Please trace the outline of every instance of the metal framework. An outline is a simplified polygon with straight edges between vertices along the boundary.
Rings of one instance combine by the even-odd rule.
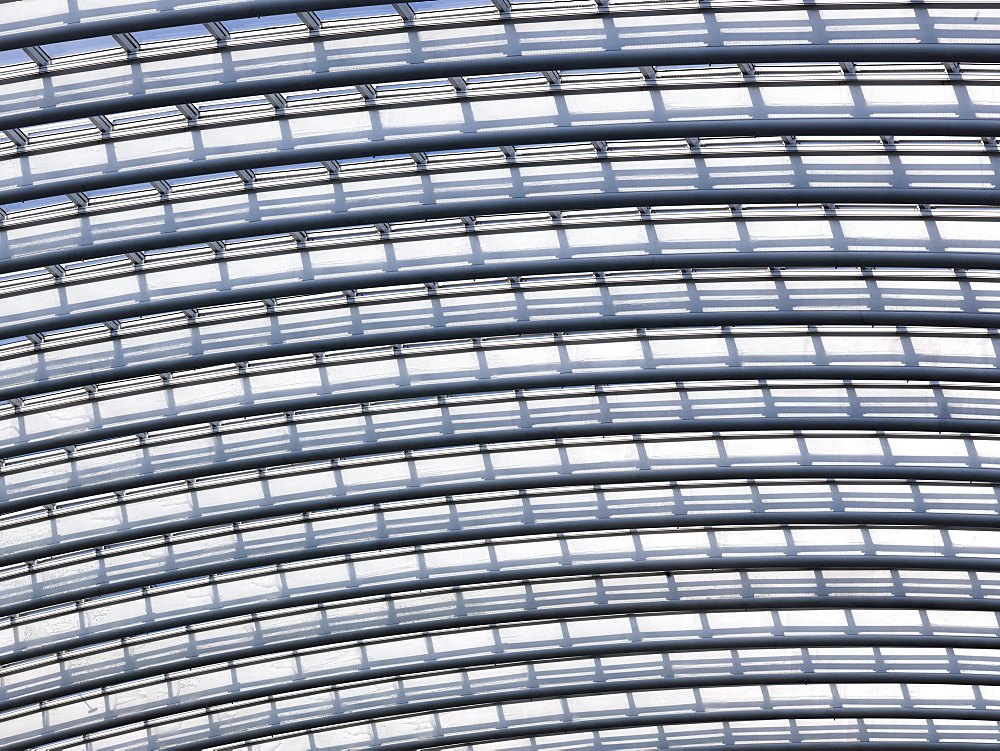
[[[713,0],[440,0],[382,5],[366,0],[239,0],[201,4],[129,0],[105,10],[18,0],[0,26],[0,751],[191,749],[538,749],[790,749],[908,751],[933,745],[978,751],[1000,744],[1000,371],[999,4],[987,2],[725,2]]]

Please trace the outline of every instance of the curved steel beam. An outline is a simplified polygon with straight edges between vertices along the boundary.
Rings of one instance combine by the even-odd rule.
[[[1000,603],[995,600],[945,599],[933,597],[893,598],[878,597],[824,596],[809,598],[770,598],[698,600],[620,603],[612,605],[594,605],[449,618],[433,621],[411,622],[285,641],[277,644],[269,642],[245,648],[183,658],[139,669],[126,669],[107,677],[64,683],[55,688],[0,701],[0,711],[5,712],[43,702],[51,702],[60,698],[113,687],[179,671],[191,671],[219,664],[374,640],[382,640],[457,631],[485,626],[505,626],[517,623],[591,619],[625,615],[658,614],[682,612],[772,612],[792,610],[858,610],[862,609],[953,610],[1000,613]],[[563,648],[531,652],[526,657],[516,652],[509,655],[492,653],[485,658],[486,664],[571,659],[587,656],[613,656],[621,653],[623,644]],[[840,635],[826,636],[813,634],[784,637],[712,637],[712,645],[731,639],[782,639],[782,646],[788,646],[784,640],[811,639],[811,643],[795,642],[796,648],[829,647],[831,638],[840,646],[859,647],[885,646],[868,642],[868,635]],[[665,652],[690,652],[705,648],[705,640],[670,641]],[[448,669],[440,660],[431,664],[415,666],[409,670],[415,673]],[[483,666],[484,657],[467,658],[470,666]],[[22,663],[53,652],[49,651],[24,659],[19,652],[15,658]],[[907,639],[946,639],[950,637],[906,635]],[[392,668],[385,671],[389,676],[406,674],[406,669]],[[358,677],[354,673],[348,682],[374,679],[379,676]],[[310,686],[282,690],[297,691],[325,684],[315,682]],[[259,696],[268,696],[275,692],[264,689]],[[990,685],[1000,685],[1000,675],[992,677],[999,683]],[[739,649],[755,649],[741,645]]]
[[[515,701],[645,691],[686,690],[722,687],[850,684],[961,685],[1000,686],[1000,675],[949,673],[868,673],[856,672],[730,675],[638,679],[587,684],[546,686],[462,696],[340,713],[336,726],[450,708],[449,701],[456,707]],[[475,658],[439,660],[424,664],[364,670],[356,673],[290,682],[283,685],[252,689],[208,699],[179,701],[170,706],[131,713],[127,710],[114,718],[85,725],[84,734],[78,729],[39,735],[30,746],[13,746],[11,750],[52,743],[78,735],[100,733],[116,727],[153,722],[178,714],[212,710],[220,705],[278,697],[286,693],[327,689],[336,690],[339,686],[433,673],[480,669],[496,665],[531,664],[572,659],[685,652],[685,642],[672,640],[665,642],[644,642],[562,647],[525,653],[481,655]],[[724,638],[704,640],[695,649],[710,649],[704,642],[721,643],[711,651],[744,648],[727,646]],[[969,710],[970,714],[986,712],[1000,721],[1000,710]],[[783,638],[771,636],[771,646],[785,647]],[[703,714],[710,718],[715,712],[706,709]]]
[[[829,380],[976,383],[1000,384],[1000,369],[903,366],[734,366],[724,367],[652,369],[569,373],[450,382],[437,381],[431,384],[334,393],[296,398],[285,398],[138,421],[102,428],[88,428],[46,439],[0,446],[0,460],[142,434],[198,425],[270,415],[279,415],[339,406],[413,400],[436,397],[578,387],[583,386],[722,381],[798,380],[813,381]],[[0,552],[0,566],[5,558]]]
[[[366,442],[227,460],[205,465],[157,471],[128,478],[105,481],[5,500],[0,505],[0,513],[9,513],[98,495],[113,494],[151,485],[156,486],[242,472],[360,457],[437,449],[575,438],[651,434],[801,431],[889,431],[1000,435],[1000,421],[992,419],[868,417],[816,417],[760,418],[755,417],[657,420],[565,425],[474,432]],[[944,467],[908,467],[913,478],[926,477],[925,473],[948,469]],[[964,469],[969,473],[986,472],[993,478],[999,469]],[[790,466],[772,468],[783,471],[820,468]],[[719,467],[719,471],[739,469],[735,467]],[[749,467],[743,470],[752,473],[759,468]]]
[[[879,311],[840,310],[836,311],[724,311],[709,313],[646,314],[517,321],[500,324],[454,326],[319,338],[296,342],[227,350],[206,355],[191,355],[161,360],[146,360],[139,364],[50,378],[0,389],[0,400],[9,400],[94,385],[106,382],[206,368],[259,359],[274,359],[303,355],[405,344],[540,335],[562,333],[616,331],[635,329],[705,328],[743,326],[919,326],[931,328],[954,327],[991,329],[1000,326],[1000,314],[909,311]],[[802,373],[809,371],[813,366],[803,366]]]
[[[410,702],[403,705],[337,713],[336,718],[302,720],[239,732],[217,731],[212,738],[213,745],[244,743],[287,733],[384,720],[388,718],[446,711],[458,708],[556,698],[563,698],[682,688],[675,679],[660,678],[567,686],[538,687],[530,689],[490,693],[481,692],[468,696]],[[914,719],[1000,722],[1000,710],[897,707],[857,707],[853,708],[829,707],[820,709],[730,710],[675,713],[664,716],[662,725],[744,722],[763,722],[781,719],[894,719]],[[71,730],[41,733],[29,744],[0,745],[5,751],[21,751],[85,735],[93,735],[118,727],[151,722],[180,712],[180,710],[149,710],[80,726]],[[203,751],[206,747],[203,741],[175,746],[174,751]],[[757,684],[767,685],[773,676],[755,676]],[[801,674],[795,677],[800,683],[812,683]],[[579,726],[575,722],[571,727],[575,732]],[[652,719],[647,716],[644,725]]]
[[[0,190],[0,205],[75,193],[251,169],[258,169],[318,162],[425,152],[452,151],[529,144],[533,145],[591,141],[673,139],[691,137],[835,136],[839,137],[868,136],[986,137],[1000,135],[1000,118],[850,118],[818,117],[801,118],[625,123],[492,130],[481,132],[413,137],[258,153],[119,171]]]
[[[484,484],[477,482],[466,484],[430,487],[424,493],[415,495],[410,492],[401,497],[391,491],[354,494],[348,499],[324,497],[269,506],[261,506],[242,510],[183,519],[131,529],[119,530],[109,533],[49,546],[43,551],[32,549],[26,552],[0,555],[0,565],[12,565],[36,558],[42,554],[53,557],[90,548],[115,545],[131,541],[202,529],[226,526],[239,522],[258,521],[314,512],[320,512],[353,506],[385,504],[429,497],[448,496],[452,498],[477,492]],[[542,489],[551,485],[552,478],[523,478],[512,485],[509,480],[485,484],[496,492],[514,489]],[[967,518],[957,513],[953,522],[957,524],[963,519],[960,525],[993,527],[993,517],[979,514]],[[616,475],[597,475],[596,485],[614,484]],[[940,521],[950,515],[934,513],[932,519]],[[920,514],[906,513],[906,519],[918,519]],[[584,477],[595,478],[592,473]],[[773,512],[769,512],[768,519],[772,518]],[[888,519],[892,512],[885,512]]]
[[[1000,49],[988,44],[910,43],[815,44],[792,44],[654,48],[637,50],[604,50],[600,52],[548,54],[477,58],[458,61],[384,66],[282,77],[271,77],[223,84],[211,83],[182,90],[133,95],[35,110],[0,117],[0,130],[29,127],[57,122],[214,100],[236,99],[267,94],[432,79],[445,79],[449,77],[512,74],[529,72],[623,68],[705,65],[727,63],[834,63],[842,61],[878,63],[1000,63]]]
[[[823,595],[800,597],[770,597],[663,600],[514,611],[408,622],[329,633],[316,637],[294,639],[195,657],[189,657],[139,670],[129,670],[119,675],[115,680],[136,680],[180,669],[204,667],[221,661],[251,659],[282,652],[326,647],[367,640],[383,640],[428,633],[449,632],[495,625],[641,614],[688,612],[738,612],[792,610],[866,609],[941,610],[968,612],[1000,612],[1000,600],[959,597],[931,597],[839,596]],[[203,613],[197,613],[193,621],[190,616],[130,626],[105,632],[79,635],[73,640],[59,641],[32,648],[20,649],[0,662],[0,667],[9,668],[20,663],[29,663],[44,657],[108,643],[116,646],[126,639],[211,623],[214,619],[205,619]],[[218,616],[219,620],[265,614],[291,607],[303,607],[300,597],[293,602],[269,601],[227,610]],[[500,579],[492,578],[487,582],[502,585],[512,582],[528,580],[521,574]],[[326,602],[325,596],[313,595],[306,604],[319,605]],[[78,682],[73,690],[84,691]]]
[[[502,728],[470,733],[456,734],[446,739],[382,743],[371,747],[370,751],[425,751],[475,747],[476,744],[562,735],[622,730],[645,727],[662,727],[658,717],[637,718],[629,717],[603,720],[573,720],[572,724],[549,724],[533,727]],[[749,747],[756,751],[854,751],[927,751],[931,749],[951,751],[996,751],[996,742],[955,742],[928,738],[919,742],[884,742],[874,741],[852,742],[795,741],[790,740],[774,744],[753,744],[697,746],[683,745],[684,751],[743,751]],[[207,751],[216,746],[202,747],[197,751]],[[664,715],[667,720],[672,716]]]
[[[398,535],[391,538],[373,538],[357,542],[327,544],[263,555],[232,558],[207,564],[162,570],[154,575],[133,575],[125,582],[105,582],[45,598],[34,598],[30,604],[32,608],[130,591],[140,587],[157,587],[180,579],[190,580],[222,575],[250,569],[407,548],[524,537],[592,532],[610,532],[643,529],[678,529],[709,526],[744,526],[807,525],[919,527],[962,529],[1000,529],[1000,517],[978,514],[863,512],[758,512],[754,513],[718,513],[647,516],[630,516],[619,519],[589,519],[442,531],[413,535]],[[38,551],[31,554],[4,556],[3,566],[39,560]],[[0,607],[0,617],[16,613],[19,606]],[[113,559],[117,551],[109,551],[101,560]]]
[[[1000,559],[981,557],[957,557],[905,555],[859,556],[843,555],[729,556],[724,557],[664,559],[595,564],[567,565],[521,569],[506,574],[520,574],[520,578],[543,578],[563,576],[602,575],[616,573],[656,572],[670,573],[699,571],[846,570],[917,570],[971,572],[1000,572]],[[101,584],[43,597],[35,597],[26,603],[0,605],[0,618],[116,595],[135,590],[141,583],[137,581]],[[323,602],[334,602],[361,597],[372,597],[479,582],[477,574],[464,576],[411,579],[384,584],[357,586],[327,594]],[[243,567],[229,563],[205,566],[203,570],[218,567],[220,574]],[[176,571],[165,583],[194,578],[191,574]],[[259,569],[262,565],[254,560],[249,568]],[[203,579],[211,574],[202,573]],[[271,566],[285,561],[279,560]]]
[[[835,204],[842,203],[883,204],[1000,206],[1000,192],[994,189],[829,187],[825,188],[728,188],[611,192],[591,194],[551,195],[521,198],[451,201],[439,203],[322,213],[303,217],[240,223],[236,225],[173,232],[49,251],[20,254],[0,259],[0,273],[5,274],[53,265],[169,248],[333,228],[490,215],[614,209],[656,206],[697,206],[739,204]]]
[[[94,21],[76,21],[58,26],[0,35],[0,52],[36,46],[166,28],[309,11],[344,9],[384,5],[384,0],[250,0],[201,7],[191,10],[177,10],[141,13]],[[744,7],[739,4],[692,10],[688,8],[657,8],[656,13],[671,15],[698,13],[725,14],[731,12],[749,13],[787,10],[788,6],[781,3],[757,3]],[[896,9],[915,7],[930,9],[970,9],[970,4],[961,0],[932,0],[926,3],[876,2],[865,2],[864,9]],[[819,1],[809,5],[817,10],[843,9],[843,3]],[[975,4],[975,9],[1000,7],[1000,3],[989,0],[981,0]],[[641,9],[624,9],[625,13],[632,14]],[[622,15],[623,11],[616,8],[614,15]],[[523,20],[530,21],[533,17],[525,16]]]
[[[269,299],[326,294],[355,290],[423,284],[556,274],[680,269],[794,267],[809,268],[827,268],[845,266],[897,268],[952,268],[994,270],[1000,269],[1000,254],[987,252],[883,251],[755,251],[746,252],[648,254],[643,256],[612,256],[524,262],[509,262],[403,271],[387,271],[363,274],[342,274],[329,278],[257,285],[146,302],[104,307],[98,310],[66,314],[39,320],[0,325],[0,339],[9,339],[56,330],[65,330],[103,323],[110,320],[123,320],[178,311]]]

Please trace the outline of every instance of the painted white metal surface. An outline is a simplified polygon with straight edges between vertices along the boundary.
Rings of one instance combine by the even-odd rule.
[[[369,4],[252,2],[69,4],[24,0],[0,3],[0,166],[0,408],[0,749],[701,749],[765,748],[988,749],[1000,741],[1000,632],[997,204],[1000,9],[989,3],[452,2]],[[669,51],[747,49],[747,62],[662,64]],[[582,59],[587,66],[484,74],[514,61]],[[358,77],[356,85],[303,90],[287,83],[335,73]],[[727,123],[789,121],[789,130],[711,135]],[[682,123],[671,138],[626,138],[629,126]],[[572,210],[573,200],[626,195],[618,204]],[[870,62],[866,53],[897,44],[901,59]],[[656,61],[625,67],[608,63],[620,51]],[[948,44],[976,50],[975,61],[951,58]]]

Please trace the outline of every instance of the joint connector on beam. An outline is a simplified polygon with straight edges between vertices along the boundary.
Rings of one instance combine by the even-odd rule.
[[[391,232],[391,228],[388,223],[380,222],[376,222],[373,227],[377,230],[381,238],[387,238]]]
[[[120,335],[121,325],[121,321],[117,319],[113,319],[103,322],[104,326],[109,330],[111,336],[116,336]]]
[[[187,308],[182,311],[186,318],[186,322],[190,325],[195,325],[198,321],[199,314],[197,309],[191,308]]]
[[[60,264],[52,264],[44,267],[46,271],[48,271],[53,277],[56,284],[65,282],[65,268]]]
[[[169,200],[171,191],[171,187],[168,182],[161,180],[155,180],[150,183],[160,196],[160,200],[165,201]]]
[[[227,46],[230,39],[230,33],[226,27],[220,22],[210,21],[203,24],[209,33],[216,41],[217,46],[222,47]]]
[[[51,56],[42,48],[38,46],[29,46],[22,49],[28,58],[37,65],[39,74],[44,74],[48,72],[48,68],[51,62]]]
[[[244,190],[255,190],[255,175],[253,171],[249,169],[238,169],[234,171],[243,183]]]
[[[326,160],[320,163],[326,168],[332,179],[338,179],[340,175],[341,167],[338,161],[334,160]]]
[[[428,160],[427,154],[423,152],[411,152],[409,155],[418,170],[423,170],[427,168]]]
[[[102,139],[110,138],[112,134],[114,126],[110,119],[104,115],[96,115],[89,118],[89,119],[101,134]]]
[[[742,63],[736,63],[743,76],[747,78],[751,78],[755,76],[755,65],[752,63],[740,62]]]
[[[288,103],[286,98],[282,94],[276,93],[270,93],[263,96],[275,110],[275,115],[280,117],[286,114]]]
[[[608,158],[608,145],[606,141],[600,140],[598,141],[592,141],[591,143],[595,151],[598,158]]]
[[[358,84],[354,87],[363,98],[366,105],[371,105],[375,104],[377,97],[377,90],[372,84]]]
[[[561,84],[561,76],[558,71],[551,70],[547,71],[541,71],[541,74],[553,89],[559,88]]]
[[[510,14],[512,10],[512,6],[510,0],[492,0],[493,4],[502,15]]]
[[[78,211],[83,212],[86,210],[89,203],[89,198],[83,192],[75,192],[67,194],[68,199],[76,206]]]
[[[794,147],[798,145],[796,136],[792,135],[784,135],[780,137],[783,144],[787,147]]]
[[[99,389],[98,385],[92,384],[84,387],[84,388],[87,393],[89,398],[93,399],[97,399],[98,389]]]
[[[266,298],[262,300],[266,310],[267,315],[273,315],[277,313],[277,300],[274,298]]]
[[[408,2],[402,2],[400,3],[392,3],[392,7],[400,17],[401,17],[405,24],[412,24],[415,19],[415,12],[409,4]]]
[[[457,95],[464,96],[468,94],[468,84],[464,78],[456,76],[447,77],[448,82],[454,87]]]
[[[691,136],[684,139],[689,148],[693,152],[700,152],[701,146],[700,138],[696,136]]]
[[[857,71],[855,63],[847,61],[839,63],[841,69],[845,77],[849,78],[853,78],[857,76]]]
[[[198,108],[194,105],[189,103],[184,103],[175,106],[178,111],[186,118],[188,126],[196,126],[200,115]]]
[[[216,259],[222,259],[225,257],[226,245],[224,241],[213,240],[208,243],[209,248],[213,250]]]
[[[517,152],[514,146],[507,145],[503,145],[499,147],[501,151],[504,155],[508,163],[515,163],[517,159]]]
[[[311,36],[317,36],[322,30],[322,21],[318,15],[312,11],[302,11],[295,14],[308,30]]]
[[[643,76],[647,85],[654,85],[658,83],[657,78],[657,72],[653,66],[639,66],[639,71]]]
[[[289,234],[295,242],[297,248],[305,248],[307,244],[308,240],[308,236],[307,232],[301,231],[294,231]]]
[[[27,147],[29,139],[22,129],[18,128],[9,128],[2,131],[5,137],[6,137],[15,145],[17,152],[23,152]]]
[[[44,334],[40,333],[30,333],[25,335],[28,340],[33,344],[36,349],[42,346],[44,342]]]
[[[463,216],[459,218],[464,226],[464,227],[467,232],[474,232],[477,227],[477,220],[475,216]]]
[[[646,222],[652,220],[652,212],[651,207],[647,206],[641,206],[637,207],[638,213],[639,211],[640,220]]]
[[[127,59],[131,60],[135,60],[140,50],[140,43],[133,34],[126,32],[111,35],[115,41],[126,53]]]
[[[550,211],[549,214],[553,225],[561,225],[563,222],[563,211]]]
[[[133,263],[135,270],[140,270],[143,266],[145,259],[144,253],[140,252],[129,252],[131,253],[126,253],[126,257]]]
[[[346,304],[350,305],[354,305],[357,300],[357,290],[349,289],[343,291],[344,300]],[[322,355],[317,356],[322,358]]]

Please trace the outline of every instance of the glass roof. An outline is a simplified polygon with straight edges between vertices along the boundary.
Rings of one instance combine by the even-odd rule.
[[[24,0],[2,6],[0,45],[0,750],[369,749],[384,751],[617,749],[910,751],[941,743],[956,751],[984,751],[1000,744],[1000,317],[1000,97],[1000,5],[961,1],[434,0],[388,4],[356,0],[64,3]]]

